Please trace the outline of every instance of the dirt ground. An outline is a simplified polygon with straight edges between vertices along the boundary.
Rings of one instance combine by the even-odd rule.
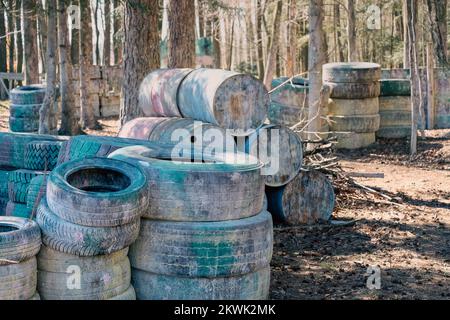
[[[333,219],[350,221],[346,226],[323,225],[307,226],[275,226],[275,240],[272,270],[271,299],[450,299],[450,130],[427,131],[424,139],[419,140],[417,156],[410,160],[408,153],[408,143],[403,140],[384,140],[366,149],[337,153],[341,166],[348,172],[371,172],[384,173],[384,178],[355,178],[358,182],[389,196],[394,200],[388,201],[378,196],[362,193],[356,196],[336,189],[337,201]],[[117,119],[111,118],[100,120],[104,130],[87,132],[96,135],[116,135]],[[368,269],[371,265],[380,269],[380,289],[367,288]],[[0,104],[0,131],[8,131],[8,109]]]

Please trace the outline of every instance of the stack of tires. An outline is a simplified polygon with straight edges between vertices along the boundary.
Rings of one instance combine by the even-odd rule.
[[[24,169],[20,169],[8,172],[8,202],[4,213],[9,216],[28,218],[32,217],[33,209],[37,208],[37,203],[45,191],[45,177],[49,171],[53,170],[56,164],[61,146],[61,142],[57,141],[31,141],[25,145],[24,152]]]
[[[273,238],[272,218],[268,212],[263,209],[264,187],[264,178],[260,175],[261,164],[256,160],[250,159],[246,162],[238,156],[230,155],[232,159],[225,157],[204,159],[204,162],[191,162],[190,158],[173,161],[164,154],[157,154],[153,150],[140,146],[121,148],[108,156],[142,166],[147,176],[148,181],[149,207],[142,217],[141,228],[138,239],[130,248],[130,259],[132,267],[132,283],[136,290],[137,298],[142,300],[181,299],[207,300],[222,299],[264,299],[268,297],[270,281],[270,262],[272,254]]]
[[[0,217],[0,300],[39,300],[40,298],[36,290],[37,282],[37,267],[36,256],[40,249],[41,245],[41,234],[38,225],[33,221],[27,219],[11,217]]]
[[[147,196],[146,178],[142,170],[128,163],[107,158],[86,158],[65,163],[55,168],[48,177],[46,197],[40,202],[37,215],[37,220],[42,232],[43,247],[38,256],[38,288],[42,299],[83,300],[135,300],[134,288],[130,284],[131,271],[128,256],[128,248],[137,238],[140,226],[140,218],[148,203]]]
[[[353,149],[366,147],[375,142],[375,132],[379,129],[380,123],[379,104],[381,68],[378,64],[362,62],[351,62],[349,63],[331,63],[323,65],[323,75],[324,83],[328,84],[331,88],[331,96],[332,100],[329,106],[329,110],[330,128],[338,138],[336,148],[347,149]]]
[[[15,132],[37,132],[39,129],[39,111],[43,103],[46,89],[44,85],[30,85],[28,86],[24,86],[13,89],[10,93],[10,102],[11,100],[9,123],[10,131]]]
[[[410,80],[406,79],[383,79],[381,82],[381,95],[379,99],[380,107],[380,128],[377,132],[377,137],[386,138],[405,138],[410,136],[411,132],[411,93]]]

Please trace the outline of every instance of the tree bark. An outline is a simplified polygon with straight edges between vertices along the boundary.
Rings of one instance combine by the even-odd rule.
[[[46,0],[47,22],[48,29],[47,36],[46,61],[46,68],[47,72],[46,79],[46,92],[43,104],[40,109],[39,132],[41,134],[54,134],[56,129],[56,105],[55,101],[56,91],[56,51],[57,39],[56,5],[56,0]]]
[[[43,74],[46,73],[46,57],[47,35],[47,24],[46,17],[47,15],[45,10],[41,1],[38,1],[37,7],[38,9],[38,35],[39,47],[38,45],[39,51],[39,57],[41,61],[42,70],[41,71]]]
[[[410,40],[408,32],[408,25],[409,23],[408,18],[408,14],[407,1],[403,0],[402,3],[402,10],[403,32],[403,68],[407,69],[411,68],[411,64],[410,60],[409,51],[410,46],[409,41]]]
[[[417,31],[417,16],[416,14],[418,6],[418,0],[403,0],[406,2],[407,16],[407,22],[409,41],[409,60],[411,64],[411,108],[412,122],[411,129],[410,152],[411,156],[417,154],[417,138],[418,122],[421,115],[422,103],[422,91],[419,71],[418,48],[416,39]]]
[[[289,21],[287,27],[287,46],[286,44],[287,56],[286,67],[288,76],[294,76],[297,72],[296,56],[297,54],[297,42],[298,38],[297,33],[297,24],[295,20],[297,13],[297,0],[291,0],[289,4],[288,11],[288,15]]]
[[[122,14],[123,10],[121,0],[113,0],[114,11],[113,16],[113,29],[114,27],[113,36],[114,58],[114,66],[122,63],[123,36],[122,23]]]
[[[16,33],[15,41],[16,71],[18,73],[22,73],[23,71],[23,42],[22,23],[21,12],[22,0],[15,0],[15,18],[14,29]]]
[[[30,85],[28,84],[39,83],[39,61],[37,41],[37,32],[36,9],[36,0],[24,0],[23,3],[23,26],[22,26],[24,41],[24,72],[25,84]]]
[[[81,20],[79,34],[79,45],[80,49],[79,58],[79,72],[80,94],[80,122],[82,129],[96,129],[100,127],[96,120],[93,107],[89,98],[90,72],[92,65],[93,58],[92,53],[93,49],[92,36],[92,24],[90,2],[89,0],[79,0],[80,12],[80,18]]]
[[[309,111],[308,114],[308,133],[309,140],[317,140],[317,136],[314,132],[320,132],[321,127],[320,123],[321,107],[322,71],[322,66],[325,60],[324,41],[325,35],[323,29],[324,12],[323,5],[323,0],[310,0],[309,5],[309,42],[308,63],[309,83],[308,106]],[[308,148],[312,148],[311,144]]]
[[[59,130],[59,134],[64,135],[75,135],[80,133],[81,129],[76,115],[77,113],[74,97],[75,99],[75,93],[71,84],[69,75],[72,75],[72,67],[69,40],[69,32],[67,24],[66,0],[58,0],[58,33],[59,67],[60,87],[59,85],[61,102],[61,126]]]
[[[160,39],[158,30],[159,16],[159,9],[158,0],[138,0],[133,2],[127,1],[125,4],[124,25],[123,78],[121,96],[120,119],[121,125],[143,114],[138,106],[139,86],[146,75],[154,69],[160,68]]]
[[[280,26],[280,22],[282,10],[282,0],[277,0],[277,3],[273,18],[271,39],[269,52],[267,60],[267,66],[265,72],[264,79],[264,83],[266,88],[270,89],[272,80],[273,79],[276,66],[277,57],[277,53],[279,48]]]
[[[196,66],[195,57],[195,8],[194,1],[190,0],[170,0],[168,8],[169,34],[168,32],[168,68],[192,68]]]
[[[111,0],[104,0],[104,13],[105,25],[104,36],[103,57],[103,65],[108,66],[110,66],[111,56],[111,4]]]
[[[264,79],[265,70],[264,69],[264,59],[262,33],[262,18],[264,13],[263,10],[261,0],[256,0],[256,20],[255,31],[257,39],[257,55],[258,67],[259,79],[262,80]]]
[[[348,20],[347,26],[348,48],[348,61],[356,61],[358,60],[356,47],[356,24],[354,0],[347,0]]]
[[[434,50],[435,60],[440,67],[448,67],[447,48],[447,0],[426,0],[428,11],[428,21],[431,28],[431,32],[432,42],[434,46]]]
[[[15,73],[14,62],[15,40],[14,25],[15,16],[14,4],[14,0],[9,0],[8,2],[7,17],[8,21],[7,26],[9,35],[8,36],[8,72]]]
[[[71,33],[71,38],[70,49],[71,57],[70,55],[72,65],[78,65],[79,63],[79,53],[80,55],[79,39],[80,35],[79,34],[79,28],[74,28],[72,27],[70,31]],[[74,1],[70,1],[71,5],[76,5],[78,4],[78,0],[72,0]],[[74,23],[79,23],[81,18],[79,17],[73,16],[79,21],[71,21]]]
[[[333,6],[334,29],[335,45],[335,60],[336,62],[340,62],[344,61],[344,54],[342,48],[343,47],[341,43],[341,27],[340,14],[340,10],[339,3],[335,3]]]
[[[5,36],[4,38],[0,38],[0,72],[7,72],[7,43],[6,45],[7,40]],[[0,14],[0,35],[5,35],[6,33],[5,22],[5,18],[4,14]],[[2,100],[6,98],[7,94],[4,90],[2,85],[0,85],[0,97]],[[4,13],[5,7],[5,6],[2,0],[0,0],[0,12]]]

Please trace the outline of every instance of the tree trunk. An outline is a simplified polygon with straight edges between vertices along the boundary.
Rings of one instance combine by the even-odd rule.
[[[0,36],[0,72],[7,72],[7,44],[6,46],[7,38],[5,37],[1,38]],[[5,22],[5,16],[4,14],[0,14],[0,35],[5,35],[6,33]],[[3,99],[2,100],[6,98],[7,94],[4,90],[2,85],[0,83],[0,99]],[[5,10],[5,6],[2,0],[0,0],[0,12],[5,12],[2,10]]]
[[[24,67],[25,84],[30,85],[28,84],[39,83],[39,60],[37,42],[37,32],[36,9],[36,0],[24,0],[23,3],[23,26],[22,26],[24,41],[24,61],[25,69]]]
[[[289,21],[287,27],[287,43],[286,47],[287,53],[287,59],[286,64],[287,72],[287,76],[294,76],[297,72],[296,58],[297,52],[297,39],[298,41],[297,32],[297,24],[295,20],[297,13],[297,0],[291,0],[288,7],[288,15]]]
[[[168,32],[168,68],[192,68],[196,66],[195,55],[195,8],[194,1],[190,0],[170,0],[168,8],[169,34]]]
[[[14,4],[14,0],[9,0],[8,2],[7,17],[8,21],[7,26],[9,35],[8,36],[8,72],[15,72],[14,63],[15,40],[14,25],[15,16]]]
[[[309,83],[308,106],[309,111],[308,116],[308,120],[309,124],[308,129],[309,134],[308,135],[309,140],[317,140],[317,136],[314,132],[320,132],[321,127],[320,122],[321,107],[322,71],[322,66],[325,60],[324,41],[325,35],[323,29],[324,12],[323,5],[323,0],[310,0],[309,7],[309,42],[308,63]],[[312,144],[307,147],[311,148]]]
[[[71,42],[70,46],[71,60],[72,65],[78,65],[79,63],[79,56],[80,52],[79,41],[79,28],[76,28],[72,27],[70,31],[71,33]],[[72,21],[72,23],[80,23],[81,18],[76,16],[74,12],[70,12],[72,18],[72,16],[78,21]],[[78,0],[72,0],[74,1],[70,1],[71,5],[76,5],[78,4]]]
[[[14,28],[16,33],[15,41],[15,45],[16,51],[15,49],[16,61],[16,72],[18,73],[22,73],[23,71],[23,41],[22,26],[21,11],[22,1],[20,0],[15,0],[15,24]]]
[[[264,66],[264,59],[262,33],[262,20],[264,12],[263,11],[261,0],[256,0],[257,11],[256,16],[256,23],[255,27],[256,29],[255,31],[257,39],[257,53],[258,67],[259,79],[263,81],[265,73]]]
[[[121,8],[122,4],[121,5],[121,0],[113,0],[114,9],[113,20],[113,25],[114,31],[113,35],[114,51],[114,65],[122,64],[123,35],[122,34],[122,16],[123,8]]]
[[[82,129],[95,129],[100,127],[96,120],[93,107],[89,98],[90,72],[92,65],[93,56],[92,55],[93,48],[92,37],[92,24],[90,2],[89,0],[79,0],[80,12],[80,18],[81,20],[79,34],[79,44],[80,48],[79,59],[79,72],[80,94],[80,121]]]
[[[356,47],[356,24],[354,0],[347,0],[348,20],[347,26],[348,46],[348,61],[356,61],[358,60]]]
[[[417,137],[418,123],[422,107],[422,94],[419,70],[418,49],[416,38],[417,30],[417,16],[418,0],[404,0],[406,3],[409,41],[410,46],[409,49],[409,60],[411,64],[411,112],[412,118],[411,135],[410,154],[414,156],[417,152]]]
[[[66,0],[58,0],[58,39],[59,61],[60,90],[61,106],[61,126],[59,130],[59,134],[64,135],[75,135],[80,133],[81,129],[76,115],[77,111],[74,99],[75,95],[73,88],[73,85],[71,85],[69,75],[72,75],[72,66],[70,57],[69,36],[68,38],[69,32],[67,24]]]
[[[100,34],[98,17],[100,4],[99,1],[95,1],[95,5],[93,14],[94,20],[95,40],[95,65],[100,65],[101,63],[100,50]]]
[[[111,4],[111,0],[105,0],[104,3],[104,12],[105,26],[104,35],[103,56],[103,65],[108,66],[110,66],[111,56]]]
[[[403,0],[402,3],[402,7],[403,29],[403,68],[407,69],[411,68],[411,64],[410,60],[409,51],[410,46],[409,41],[410,40],[408,32],[408,25],[409,23],[408,18],[407,1]]]
[[[264,83],[266,88],[270,89],[272,80],[273,79],[276,66],[277,54],[279,46],[280,28],[280,24],[282,9],[282,0],[277,0],[277,3],[273,19],[271,39],[269,52],[267,60],[267,66],[265,72],[264,79]]]
[[[41,61],[41,64],[42,68],[41,73],[46,73],[46,56],[47,34],[47,24],[46,17],[47,15],[45,10],[41,1],[38,1],[38,6],[37,4],[38,10],[38,35],[39,47],[38,45],[39,51],[39,57]]]
[[[46,68],[47,72],[46,79],[46,92],[43,104],[40,110],[39,131],[40,134],[54,134],[56,129],[55,125],[56,109],[55,97],[56,95],[56,53],[57,39],[56,5],[56,0],[46,0],[47,22],[48,29],[47,36],[46,61]]]
[[[120,119],[121,125],[143,114],[138,106],[139,86],[146,75],[154,69],[160,68],[160,40],[158,28],[159,18],[159,0],[140,0],[134,2],[134,6],[129,2],[125,2],[124,29],[123,70],[123,79],[121,97]]]
[[[439,66],[444,67],[448,66],[447,53],[447,0],[426,0],[428,11],[428,22],[431,28],[431,32],[432,42],[434,44],[434,48],[435,60]]]

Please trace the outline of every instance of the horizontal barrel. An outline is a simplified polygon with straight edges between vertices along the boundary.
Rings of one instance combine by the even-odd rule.
[[[145,116],[153,117],[157,116],[162,117],[181,117],[177,103],[178,88],[183,80],[193,69],[184,68],[186,69],[159,69],[152,72],[145,77],[140,86],[139,91],[139,106]]]
[[[269,95],[262,82],[251,76],[230,71],[215,69],[208,69],[203,68],[192,71],[182,82],[178,94],[178,105],[183,117],[195,119],[211,123],[227,129],[233,129],[237,132],[245,133],[250,129],[255,129],[261,125],[265,120],[269,103]]]

